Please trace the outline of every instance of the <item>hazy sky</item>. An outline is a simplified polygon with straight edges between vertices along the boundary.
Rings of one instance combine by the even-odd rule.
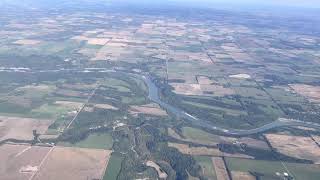
[[[282,7],[294,7],[315,8],[320,9],[320,0],[72,0],[75,2],[79,1],[80,2],[102,3],[101,2],[112,4],[124,3],[125,4],[137,4],[142,3],[147,5],[156,4],[160,5],[173,4],[187,5],[193,7],[199,6],[206,7],[223,7],[232,8],[260,7],[260,8],[273,6]],[[68,0],[0,0],[0,5],[8,3],[9,4],[15,3],[20,4],[28,3],[32,2],[48,4],[52,4],[56,3],[58,4],[65,1],[70,1]]]
[[[219,4],[229,4],[236,5],[263,6],[284,6],[303,7],[316,8],[320,8],[320,0],[131,0],[131,2],[139,1],[141,2],[150,3],[160,3],[173,2],[171,3],[177,2],[185,4],[190,3],[192,3],[196,5],[209,5],[213,6]],[[127,0],[123,0],[121,1],[125,1]]]
[[[202,3],[210,5],[210,4],[214,5],[214,4],[219,3],[228,4],[226,3],[233,4],[244,4],[259,5],[263,5],[282,6],[288,6],[303,7],[320,8],[320,0],[171,0],[169,1],[182,2],[182,3],[189,2],[201,4]]]

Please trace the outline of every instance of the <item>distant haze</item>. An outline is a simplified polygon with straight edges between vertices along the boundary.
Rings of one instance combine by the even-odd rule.
[[[231,5],[252,6],[274,6],[289,7],[293,7],[314,8],[320,8],[320,0],[108,0],[115,3],[118,2],[125,2],[134,3],[138,2],[148,4],[157,4],[176,3],[180,3],[184,5],[191,4],[198,6],[214,6],[218,4],[221,5]]]
[[[173,0],[171,1],[188,2],[193,2],[210,4],[217,3],[224,3],[237,4],[241,4],[246,3],[244,4],[263,5],[268,5],[277,6],[275,5],[284,6],[291,6],[310,7],[320,7],[320,1],[318,0]]]
[[[116,5],[120,4],[125,5],[143,5],[148,6],[157,5],[154,7],[160,7],[169,5],[173,5],[193,7],[218,8],[220,7],[232,9],[256,9],[267,8],[270,10],[274,10],[288,7],[299,8],[311,8],[316,10],[320,9],[320,0],[71,0],[73,1],[67,0],[0,0],[0,5],[12,5],[30,7],[36,5],[52,7],[56,5],[64,6],[68,4],[91,4]]]

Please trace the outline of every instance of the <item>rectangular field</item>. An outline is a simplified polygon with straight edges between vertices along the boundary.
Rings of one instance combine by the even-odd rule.
[[[232,176],[232,179],[235,180],[256,180],[256,177],[255,177],[249,173],[247,172],[243,172],[233,171],[231,172]]]
[[[230,180],[225,164],[222,158],[218,157],[213,157],[212,160],[212,162],[214,166],[216,175],[218,180]]]
[[[33,180],[53,180],[60,179],[77,180],[98,179],[102,179],[106,166],[107,166],[111,151],[105,150],[86,149],[82,148],[62,147],[54,147],[54,148],[43,164],[39,171],[33,178]]]
[[[320,149],[319,147],[311,137],[295,136],[286,135],[274,134],[266,134],[266,137],[270,143],[272,147],[276,149],[279,152],[285,154],[289,156],[295,157],[297,158],[310,160],[317,164],[320,164]]]
[[[104,180],[116,179],[121,169],[121,165],[124,158],[124,156],[120,154],[114,153],[112,153],[106,170],[103,179]]]
[[[312,164],[289,163],[285,162],[281,163],[280,161],[272,161],[258,160],[254,160],[235,158],[226,158],[226,162],[228,167],[230,171],[245,172],[250,172],[259,174],[263,177],[262,179],[280,179],[282,178],[278,176],[282,174],[285,172],[289,173],[290,175],[294,177],[294,179],[299,179],[318,180],[320,177],[320,165]]]
[[[202,170],[201,174],[202,174],[207,178],[211,180],[217,180],[216,174],[214,169],[213,164],[211,160],[211,157],[205,156],[194,156],[194,157],[197,162],[201,167],[201,172]]]
[[[130,110],[130,113],[134,115],[143,114],[151,115],[156,116],[167,116],[167,112],[162,109],[158,106],[154,104],[145,104],[147,105],[135,106],[131,106],[129,112]]]
[[[45,120],[28,118],[0,116],[0,141],[8,139],[27,140],[32,140],[33,138],[33,130],[37,130],[37,134],[38,133],[42,134],[45,133],[52,122],[52,120]]]
[[[73,144],[67,142],[59,143],[59,145],[69,147],[78,147],[82,148],[101,149],[112,149],[113,144],[113,140],[111,135],[108,133],[94,133],[92,134],[91,134],[86,138],[83,140]]]
[[[35,171],[37,171],[39,166],[41,162],[49,151],[50,149],[49,147],[45,147],[25,145],[4,144],[0,146],[0,180],[16,180],[29,179]]]

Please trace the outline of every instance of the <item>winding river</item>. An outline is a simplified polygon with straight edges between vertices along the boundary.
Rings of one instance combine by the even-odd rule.
[[[264,132],[275,128],[293,126],[299,126],[311,128],[318,129],[320,130],[320,124],[291,119],[280,118],[277,120],[271,123],[257,128],[246,130],[230,129],[226,129],[219,127],[215,126],[212,124],[204,120],[198,118],[184,111],[165,102],[161,100],[160,96],[159,95],[159,89],[151,79],[149,76],[142,76],[142,78],[148,87],[149,93],[148,97],[152,101],[158,104],[169,112],[188,121],[197,126],[200,126],[209,130],[211,130],[217,132],[217,131],[222,134],[233,136],[246,136],[250,135]]]
[[[88,68],[86,69],[68,69],[46,70],[35,71],[27,69],[29,70],[18,71],[18,72],[29,73],[39,72],[42,73],[55,72],[53,73],[68,72],[76,72],[91,73],[89,72],[96,73],[118,73],[129,76],[134,76],[143,80],[148,87],[148,98],[152,101],[158,104],[170,113],[174,115],[183,119],[187,120],[196,126],[199,126],[211,131],[218,132],[225,135],[234,136],[246,136],[259,133],[265,132],[272,129],[283,127],[298,126],[316,129],[320,130],[320,124],[316,123],[308,122],[292,119],[279,118],[279,119],[270,123],[257,128],[245,130],[233,129],[227,129],[220,127],[214,125],[208,121],[198,118],[188,113],[161,100],[159,93],[159,89],[156,85],[152,80],[149,75],[141,75],[136,73],[132,73],[124,72],[117,70],[113,70],[102,68]],[[17,70],[8,68],[2,71],[9,72],[16,72]]]

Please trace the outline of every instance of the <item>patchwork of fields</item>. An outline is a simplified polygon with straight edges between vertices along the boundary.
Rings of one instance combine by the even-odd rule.
[[[145,179],[240,180],[274,180],[288,178],[310,180],[320,180],[320,134],[319,130],[320,108],[320,40],[318,22],[291,18],[278,18],[264,14],[250,14],[219,11],[177,10],[174,14],[137,9],[133,12],[95,11],[96,6],[89,12],[75,6],[73,10],[53,9],[46,11],[40,9],[0,11],[0,179],[8,180],[87,179],[119,180],[128,179]],[[266,129],[245,135],[231,132],[245,132],[262,127]],[[151,99],[154,92],[159,100]],[[154,83],[149,85],[147,79]]]

